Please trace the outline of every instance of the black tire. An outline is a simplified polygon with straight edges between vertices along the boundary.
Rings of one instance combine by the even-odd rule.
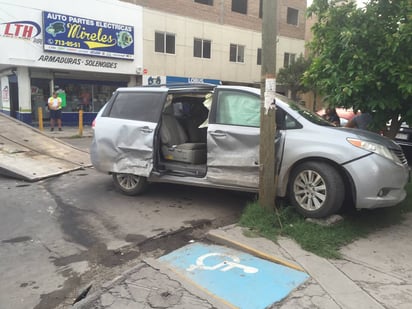
[[[148,185],[146,177],[139,176],[131,174],[113,173],[112,175],[114,184],[116,188],[126,195],[133,196],[138,195],[144,192],[146,189]]]
[[[338,212],[342,205],[345,194],[345,189],[343,180],[341,176],[335,168],[329,164],[321,162],[306,162],[297,166],[291,173],[289,181],[289,197],[291,204],[295,207],[298,212],[306,217],[313,218],[320,218],[328,216]]]

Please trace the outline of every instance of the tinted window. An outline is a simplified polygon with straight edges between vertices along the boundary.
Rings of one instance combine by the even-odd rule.
[[[176,35],[167,33],[159,32],[155,32],[155,52],[159,52],[173,54],[175,53],[175,36]]]
[[[247,0],[232,0],[232,11],[244,14],[248,13],[247,12]]]
[[[203,43],[203,58],[211,58],[211,41],[207,40],[204,40]]]
[[[257,65],[261,65],[262,63],[262,50],[263,49],[259,48],[257,50]]]
[[[163,106],[162,101],[164,97],[164,93],[142,93],[124,92],[120,92],[116,96],[108,115],[109,117],[133,120],[137,120],[151,122],[158,122],[159,118],[160,111]]]
[[[193,56],[196,57],[200,57],[198,58],[202,57],[202,40],[200,39],[196,39],[195,37],[194,41],[194,45]]]
[[[175,53],[175,36],[172,34],[167,34],[166,37],[166,53],[173,54]]]
[[[297,55],[290,53],[284,53],[284,62],[283,66],[286,68],[290,65],[294,63],[295,61],[295,56]]]
[[[195,0],[193,1],[199,3],[203,4],[210,5],[212,6],[213,4],[213,0]]]
[[[232,44],[230,44],[230,56],[229,61],[232,62],[244,62],[244,46],[240,45]]]
[[[276,107],[276,121],[277,129],[279,130],[298,129],[302,128],[302,125],[298,122],[290,115],[281,108],[280,107]]]
[[[165,51],[164,42],[165,41],[164,37],[164,33],[155,32],[155,51],[158,52],[163,52]]]
[[[211,56],[211,42],[210,40],[206,40],[194,38],[194,48],[193,53],[194,57],[205,58],[210,58]]]
[[[299,11],[296,9],[295,9],[288,7],[287,10],[287,24],[296,25],[298,25],[298,19]]]
[[[218,100],[216,122],[220,124],[224,124],[235,125],[259,127],[260,125],[260,110],[261,104],[260,97],[252,94],[238,91],[220,91],[219,93]]]

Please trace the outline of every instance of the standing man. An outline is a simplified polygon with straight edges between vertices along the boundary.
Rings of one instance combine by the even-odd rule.
[[[54,131],[55,122],[57,121],[58,129],[60,131],[62,131],[61,111],[62,105],[62,101],[60,97],[58,97],[56,92],[53,92],[52,96],[48,99],[48,107],[50,111],[50,119],[51,131]]]
[[[369,125],[372,121],[372,115],[368,113],[362,113],[358,114],[353,118],[346,124],[346,127],[352,128],[356,128],[364,130],[368,130],[369,129]]]

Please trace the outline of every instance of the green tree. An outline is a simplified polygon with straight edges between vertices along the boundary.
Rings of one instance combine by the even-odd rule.
[[[297,60],[292,63],[288,66],[280,69],[277,75],[277,80],[279,84],[283,84],[287,89],[291,91],[291,96],[293,100],[297,100],[297,94],[299,91],[306,92],[308,88],[303,84],[302,79],[304,72],[308,69],[310,64],[310,60],[305,59],[301,54]]]
[[[321,95],[325,97],[332,106],[341,106],[367,112],[373,112],[375,127],[383,127],[387,121],[391,119],[391,128],[387,135],[393,137],[398,130],[401,123],[405,121],[412,125],[412,0],[371,0],[362,8],[357,8],[353,1],[341,1],[315,0],[308,10],[309,16],[314,15],[319,19],[312,29],[314,38],[310,45],[310,49],[313,54],[313,61],[308,71],[304,75],[304,82],[308,85],[314,85]]]

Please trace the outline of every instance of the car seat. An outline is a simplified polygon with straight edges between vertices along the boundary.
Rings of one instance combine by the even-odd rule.
[[[181,102],[174,103],[174,107],[175,115],[178,120],[183,126],[189,138],[189,142],[196,143],[206,143],[207,133],[207,127],[200,128],[199,126],[205,121],[208,117],[209,110],[203,105],[202,101],[192,97],[190,104],[189,102]]]
[[[162,115],[162,121],[160,129],[161,147],[161,151],[164,159],[167,160],[176,161],[194,164],[202,164],[206,163],[206,156],[207,152],[206,143],[194,143],[190,142],[187,134],[182,126],[175,116],[173,107],[171,103],[164,111]]]

